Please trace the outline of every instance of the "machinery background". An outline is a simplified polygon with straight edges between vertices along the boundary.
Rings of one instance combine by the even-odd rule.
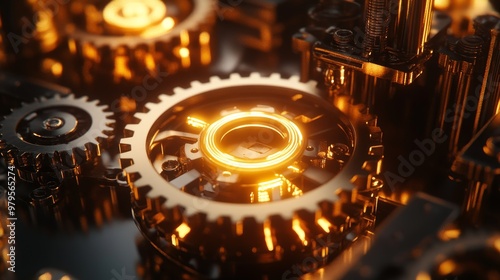
[[[294,279],[500,279],[500,95],[499,1],[480,0],[162,0],[25,0],[0,3],[0,125],[1,181],[0,202],[0,279],[203,279],[207,278]],[[16,166],[16,274],[8,271],[7,191],[9,166]],[[236,158],[252,156],[243,169],[232,168],[216,156],[224,143],[233,145]],[[276,146],[290,152],[270,169],[255,174],[251,169]],[[250,137],[245,141],[236,132],[253,126],[282,137],[283,142],[264,142]],[[206,144],[222,135],[220,143]],[[293,135],[306,140],[289,140]]]

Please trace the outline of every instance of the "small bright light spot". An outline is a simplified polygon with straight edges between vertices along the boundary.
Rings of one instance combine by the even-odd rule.
[[[274,246],[272,238],[271,231],[270,222],[268,221],[267,220],[264,224],[264,233],[266,245],[269,251],[273,251],[274,250]]]
[[[173,18],[170,17],[166,17],[166,18],[162,20],[161,24],[162,26],[165,30],[169,30],[173,28],[175,26],[175,22]]]
[[[416,280],[431,280],[431,277],[429,276],[430,275],[424,272],[421,272],[417,275]]]
[[[498,251],[500,252],[500,237],[498,238],[496,238],[496,239],[493,244],[494,244],[494,248]]]
[[[52,280],[52,276],[51,273],[47,272],[43,274],[38,277],[38,280]]]
[[[188,116],[187,119],[187,124],[193,127],[198,128],[203,128],[207,126],[208,124],[202,120],[199,119],[194,117]]]
[[[326,219],[323,217],[317,220],[318,225],[327,233],[331,232],[330,231],[330,227],[332,226],[330,222]]]
[[[299,238],[302,242],[304,246],[307,246],[308,243],[306,239],[306,234],[304,230],[301,226],[300,221],[298,218],[294,218],[292,227],[295,232]]]
[[[188,48],[182,47],[184,48],[180,48],[179,51],[179,55],[183,58],[189,57],[190,52]]]
[[[183,223],[177,227],[176,230],[177,231],[180,238],[184,238],[191,230],[189,226],[185,223]]]
[[[202,32],[199,37],[200,44],[204,45],[209,43],[210,41],[210,34],[207,32]]]

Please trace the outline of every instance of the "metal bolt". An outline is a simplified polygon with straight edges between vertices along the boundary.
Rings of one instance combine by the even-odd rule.
[[[161,168],[162,166],[162,170],[166,172],[170,172],[177,171],[180,167],[180,163],[176,160],[168,160],[164,162],[163,161]]]
[[[43,125],[44,129],[49,130],[53,130],[61,128],[64,124],[64,120],[58,117],[51,117],[43,121]]]

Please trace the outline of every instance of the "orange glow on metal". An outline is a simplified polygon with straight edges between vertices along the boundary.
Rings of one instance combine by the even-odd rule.
[[[410,197],[410,194],[407,192],[403,192],[402,194],[401,192],[401,196],[400,200],[402,204],[406,205]]]
[[[204,122],[204,121],[194,117],[188,116],[187,119],[187,124],[195,128],[204,128],[208,126],[208,123]]]
[[[301,226],[300,221],[298,218],[294,218],[292,223],[292,227],[295,232],[299,238],[302,242],[304,246],[307,246],[308,242],[306,239],[306,234],[304,230]]]
[[[450,260],[447,260],[445,261],[439,265],[438,271],[440,275],[447,275],[451,273],[456,269],[456,265],[454,261]]]
[[[435,0],[434,3],[434,7],[438,10],[447,10],[450,5],[450,0]]]
[[[116,82],[117,82],[121,79],[119,78],[124,78],[125,80],[129,80],[132,78],[132,74],[130,68],[129,69],[128,64],[129,58],[125,55],[119,55],[115,57],[115,67],[113,71],[114,77]]]
[[[239,237],[240,236],[243,234],[244,227],[243,229],[243,222],[241,221],[237,221],[236,224],[236,233]]]
[[[144,59],[145,61],[146,68],[152,72],[156,70],[156,63],[152,54],[148,53],[147,53]]]
[[[38,280],[52,280],[52,276],[51,273],[47,272],[45,273],[41,274],[43,275],[38,276]]]
[[[259,191],[258,194],[258,202],[269,202],[271,199],[267,190],[265,191]]]
[[[281,188],[283,184],[283,182],[280,177],[269,181],[262,182],[258,183],[258,202],[267,202],[271,200],[268,191],[275,188]]]
[[[207,32],[201,32],[199,37],[199,41],[201,46],[201,63],[204,65],[208,65],[211,61],[212,60],[210,46],[210,34]]]
[[[185,47],[189,46],[190,42],[190,38],[189,33],[187,30],[183,30],[180,35],[181,46]]]
[[[327,233],[329,233],[332,226],[332,225],[328,220],[323,217],[322,217],[317,220],[317,224]]]
[[[45,71],[50,73],[55,77],[59,77],[61,76],[63,71],[63,67],[61,63],[57,61],[50,58],[47,58],[42,61],[42,67],[44,70]]]
[[[292,98],[291,97],[292,101],[296,101],[302,99],[303,97],[303,95],[301,94],[298,94],[294,95]]]
[[[98,61],[99,59],[97,51],[94,46],[93,46],[89,44],[85,44],[83,48],[83,52],[84,56],[94,61]]]
[[[451,229],[447,229],[442,232],[441,237],[444,240],[450,240],[455,239],[459,237],[461,233],[461,231],[460,229],[452,228]]]
[[[113,0],[108,3],[103,10],[102,14],[105,22],[114,27],[122,29],[125,31],[140,31],[161,21],[166,16],[167,8],[163,2],[159,0]]]
[[[271,189],[282,186],[283,182],[280,177],[272,180],[264,182],[261,182],[258,184],[259,188],[258,186],[259,191],[263,191]]]
[[[269,251],[273,251],[274,249],[273,238],[272,238],[270,222],[267,219],[264,224],[264,232],[265,240],[267,248]]]
[[[171,17],[166,17],[166,18],[162,20],[161,25],[165,32],[171,29],[175,26],[175,22],[173,18]]]
[[[431,280],[431,279],[430,275],[425,272],[421,272],[417,275],[416,280]]]
[[[286,167],[303,153],[305,143],[304,138],[298,126],[285,117],[275,114],[257,111],[252,111],[248,112],[239,112],[225,116],[208,126],[202,133],[200,139],[200,147],[203,153],[214,163],[223,169],[232,170],[236,170],[242,172],[261,172],[275,169],[281,166]],[[259,127],[263,129],[272,130],[280,134],[286,142],[285,147],[274,153],[262,158],[254,159],[250,159],[237,157],[224,152],[217,141],[221,139],[215,136],[220,134],[221,130],[234,123],[242,123],[246,123],[248,127],[258,128]],[[281,132],[271,124],[275,123],[281,125],[285,131]],[[237,127],[245,129],[245,125]]]
[[[495,249],[499,252],[500,252],[500,237],[498,237],[493,241],[493,245]]]
[[[181,62],[182,66],[186,68],[190,67],[191,62],[190,61],[190,51],[188,48],[184,47],[183,47],[179,49],[179,55],[181,58]]]
[[[184,222],[176,228],[176,230],[180,238],[184,238],[191,230],[191,228]]]

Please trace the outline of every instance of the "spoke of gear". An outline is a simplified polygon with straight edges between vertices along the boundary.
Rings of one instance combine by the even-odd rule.
[[[79,0],[69,4],[69,15],[71,24],[66,28],[69,39],[69,49],[73,54],[82,59],[84,81],[91,83],[100,77],[105,81],[111,79],[116,83],[124,81],[134,81],[137,77],[141,77],[140,83],[145,75],[156,75],[163,78],[165,73],[172,73],[195,66],[206,66],[212,61],[211,44],[212,28],[215,22],[215,9],[217,5],[215,0],[109,0],[102,1]]]
[[[276,73],[266,78],[254,73],[247,78],[234,74],[227,79],[212,77],[208,83],[193,82],[189,89],[176,88],[173,95],[160,95],[160,102],[146,104],[148,112],[135,115],[141,122],[125,126],[127,137],[121,140],[121,161],[132,188],[133,213],[140,229],[164,255],[199,273],[213,277],[228,276],[239,272],[278,271],[282,273],[292,265],[299,263],[303,271],[324,265],[348,243],[356,239],[357,234],[373,225],[373,214],[381,182],[376,176],[380,170],[382,157],[381,134],[374,117],[366,113],[364,106],[353,106],[347,99],[338,109],[321,98],[321,92],[314,83],[301,83],[296,76],[286,80]],[[309,257],[315,260],[312,265],[303,261]]]
[[[114,121],[110,119],[112,112],[107,111],[107,106],[99,104],[98,100],[88,101],[87,97],[77,98],[71,94],[64,96],[58,94],[51,98],[40,98],[31,103],[23,103],[21,107],[15,109],[0,122],[1,144],[1,149],[6,159],[17,167],[18,174],[22,179],[37,182],[43,175],[52,173],[61,180],[67,176],[74,176],[79,174],[80,165],[91,162],[99,156],[101,146],[111,133]]]

